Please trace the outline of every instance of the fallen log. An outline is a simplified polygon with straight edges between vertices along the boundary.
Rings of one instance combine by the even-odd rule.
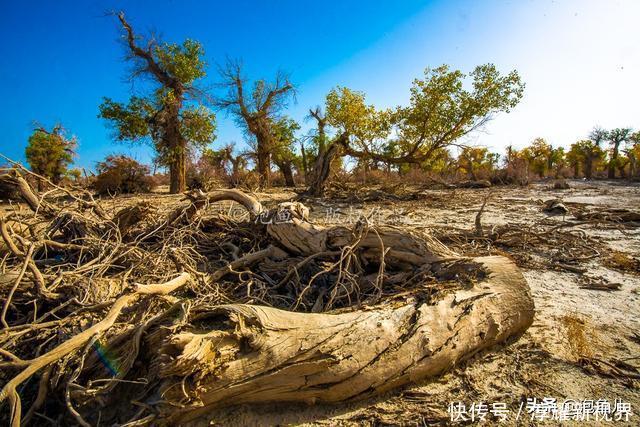
[[[252,196],[235,190],[186,194],[189,204],[178,206],[158,222],[120,210],[108,221],[98,221],[99,214],[83,215],[84,206],[57,206],[23,186],[36,218],[49,224],[24,237],[14,231],[15,219],[0,231],[9,254],[11,281],[1,280],[3,296],[10,296],[12,317],[6,317],[3,338],[0,401],[9,400],[9,415],[0,419],[15,426],[20,423],[21,399],[32,404],[29,417],[43,405],[50,414],[60,412],[61,395],[71,419],[80,424],[179,425],[206,415],[214,408],[242,403],[287,401],[338,402],[365,398],[440,374],[482,350],[520,335],[532,322],[534,306],[528,286],[517,267],[505,257],[463,258],[424,231],[373,225],[364,217],[352,226],[324,226],[308,221],[309,209],[300,203],[283,203],[268,211]],[[225,200],[237,201],[248,211],[247,220],[206,231],[199,222],[210,204]],[[26,264],[40,290],[48,284],[61,296],[56,300],[40,298],[46,305],[36,317],[22,308],[32,293],[19,277]],[[38,269],[35,264],[46,259],[48,250],[79,251],[86,255],[57,276],[51,268]],[[150,281],[148,276],[166,277],[176,269],[188,271],[169,283],[126,290],[125,283]],[[187,275],[193,277],[193,285],[175,299],[139,298],[141,294],[164,294],[185,284]],[[235,248],[232,260],[219,264],[215,242]],[[38,390],[25,381],[40,371]],[[236,228],[251,237],[245,242],[232,236]],[[64,326],[65,335],[48,344],[53,333]],[[45,354],[32,350],[37,342],[48,346]],[[127,322],[115,322],[123,308],[127,309]],[[113,284],[104,295],[99,282]],[[88,295],[93,305],[77,307]],[[111,307],[105,318],[97,310]],[[212,260],[197,253],[203,248]],[[265,305],[239,304],[258,301]]]
[[[268,307],[238,304],[218,306],[197,315],[197,324],[210,326],[209,330],[184,330],[168,337],[158,351],[159,374],[163,379],[161,393],[168,402],[180,402],[182,409],[178,410],[171,404],[160,411],[160,420],[181,424],[205,415],[213,408],[243,403],[297,401],[310,403],[347,401],[365,398],[440,374],[480,351],[523,333],[532,323],[534,308],[528,285],[517,267],[507,257],[489,256],[470,260],[485,271],[486,277],[469,288],[451,293],[434,305],[421,304],[417,301],[399,305],[388,303],[374,308],[340,314],[295,313]]]

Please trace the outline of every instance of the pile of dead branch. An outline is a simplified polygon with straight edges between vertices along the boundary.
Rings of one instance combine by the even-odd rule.
[[[420,184],[408,184],[404,182],[393,182],[381,184],[362,184],[351,182],[346,182],[332,181],[326,190],[325,196],[333,201],[359,203],[368,202],[392,202],[422,200],[431,196],[426,190],[447,189],[485,189],[492,186],[491,182],[484,180],[472,180],[462,181],[455,183],[447,183],[442,180],[431,177],[428,182]]]
[[[602,243],[587,234],[581,227],[610,227],[619,229],[619,224],[604,221],[600,218],[582,218],[575,220],[565,220],[561,222],[547,219],[530,224],[507,224],[485,227],[481,219],[487,199],[476,216],[475,227],[471,230],[467,230],[452,228],[436,230],[433,235],[449,247],[462,253],[478,255],[498,254],[507,256],[515,260],[518,266],[534,269],[553,269],[580,274],[587,272],[583,265],[594,259],[604,256],[608,251]]]
[[[516,266],[503,257],[462,258],[430,235],[389,227],[374,227],[364,219],[349,227],[322,227],[308,221],[308,209],[300,203],[283,203],[269,210],[251,196],[236,190],[188,193],[180,204],[163,213],[147,201],[109,208],[90,194],[50,185],[51,191],[38,195],[22,176],[27,171],[15,169],[1,179],[21,196],[24,204],[3,205],[0,218],[1,260],[0,402],[5,403],[0,422],[15,425],[48,421],[56,423],[145,425],[181,423],[205,415],[214,407],[243,402],[282,401],[330,402],[367,397],[442,372],[480,350],[523,333],[533,319],[533,303],[526,283]],[[220,202],[241,204],[246,214],[234,217],[209,207]]]

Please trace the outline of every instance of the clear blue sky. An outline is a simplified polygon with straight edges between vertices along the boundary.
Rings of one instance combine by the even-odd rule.
[[[158,31],[165,41],[180,42],[188,37],[203,42],[210,68],[203,85],[213,85],[218,79],[215,66],[228,56],[243,59],[248,76],[255,78],[271,78],[279,68],[290,73],[298,89],[297,101],[287,112],[301,122],[309,107],[323,103],[324,95],[336,84],[367,92],[368,100],[382,108],[407,102],[411,79],[419,77],[425,67],[446,63],[467,72],[480,63],[493,62],[504,72],[517,68],[527,84],[524,100],[511,114],[497,117],[472,141],[499,151],[509,144],[521,146],[540,135],[555,145],[567,145],[586,135],[593,125],[640,127],[640,65],[639,38],[640,2],[632,0],[448,1],[241,1],[231,2],[158,0],[129,2],[107,1],[2,1],[0,20],[0,80],[3,84],[4,106],[0,115],[0,152],[16,160],[24,160],[24,148],[34,120],[47,126],[60,122],[80,140],[76,165],[91,168],[108,153],[126,153],[148,163],[150,149],[114,143],[103,120],[96,118],[103,95],[125,102],[134,88],[126,81],[127,65],[123,63],[124,49],[118,42],[119,28],[113,17],[105,16],[106,11],[123,9],[137,32]],[[232,121],[219,113],[217,146],[233,141],[242,144],[243,136]],[[302,122],[305,129],[313,124]]]

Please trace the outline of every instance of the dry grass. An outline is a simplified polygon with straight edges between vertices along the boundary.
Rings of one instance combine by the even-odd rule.
[[[566,331],[566,338],[570,358],[574,361],[579,361],[587,359],[608,358],[612,353],[614,349],[605,341],[601,335],[597,325],[592,322],[591,319],[578,313],[574,312],[563,316],[559,319]]]
[[[624,252],[613,250],[607,257],[603,259],[603,265],[614,270],[639,275],[640,273],[640,260],[631,256]]]
[[[566,330],[566,338],[568,342],[569,350],[572,358],[576,361],[582,358],[588,358],[593,357],[593,352],[594,348],[591,341],[594,335],[590,335],[595,331],[588,331],[587,320],[574,313],[563,316],[560,320]],[[589,338],[587,336],[589,332]]]

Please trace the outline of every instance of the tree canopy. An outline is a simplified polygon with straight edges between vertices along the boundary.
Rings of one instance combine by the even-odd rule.
[[[509,111],[518,104],[523,94],[524,84],[515,70],[503,76],[492,63],[476,67],[468,76],[458,70],[451,70],[445,65],[435,68],[426,68],[423,79],[415,79],[411,87],[409,104],[391,109],[379,109],[366,103],[365,94],[343,87],[338,87],[330,91],[326,98],[326,123],[336,130],[335,142],[342,146],[342,153],[360,159],[368,159],[389,164],[422,163],[430,159],[438,150],[456,144],[461,138],[484,125],[496,113]],[[314,179],[312,193],[321,194],[323,184]],[[393,151],[387,147],[393,135]],[[319,164],[315,168],[322,167],[323,171],[327,167]],[[470,89],[465,84],[470,79]],[[322,173],[326,180],[327,173]]]
[[[75,137],[67,137],[64,129],[61,125],[57,124],[49,131],[43,127],[37,127],[28,139],[28,144],[25,150],[25,154],[27,161],[34,172],[46,178],[50,179],[54,183],[58,183],[65,174],[67,170],[68,165],[72,163],[77,141]]]
[[[151,141],[155,150],[160,164],[169,167],[171,178],[171,191],[175,193],[186,190],[185,172],[187,155],[190,150],[204,147],[215,139],[216,120],[215,115],[199,102],[200,92],[195,85],[196,81],[206,75],[206,63],[203,58],[205,51],[199,42],[188,39],[181,44],[157,42],[153,37],[149,37],[144,48],[139,43],[140,37],[135,34],[131,26],[125,19],[124,14],[120,13],[118,17],[122,25],[128,51],[127,60],[133,63],[133,70],[131,78],[144,77],[150,78],[155,87],[147,97],[132,96],[127,104],[116,102],[106,97],[100,108],[99,116],[109,121],[115,130],[115,139],[121,141]]]

